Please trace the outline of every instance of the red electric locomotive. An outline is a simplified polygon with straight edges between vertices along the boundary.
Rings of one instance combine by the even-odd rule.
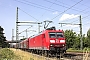
[[[43,50],[45,52],[46,51],[47,52],[54,53],[58,53],[62,52],[62,53],[66,52],[66,43],[63,30],[56,30],[55,27],[50,27],[52,28],[49,28],[39,34],[35,36],[33,36],[29,39],[28,43],[29,41],[29,49],[34,49],[35,51],[38,50]]]
[[[56,30],[55,27],[50,27],[52,28],[49,28],[45,30],[37,35],[35,35],[31,37],[29,37],[29,38],[25,40],[20,42],[21,43],[17,43],[19,44],[19,48],[27,49],[31,50],[35,52],[39,51],[40,53],[42,51],[47,54],[49,53],[53,54],[51,53],[62,53],[66,52],[66,43],[63,30]]]

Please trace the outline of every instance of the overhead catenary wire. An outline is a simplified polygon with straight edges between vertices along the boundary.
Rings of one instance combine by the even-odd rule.
[[[90,16],[90,14],[84,17],[82,17],[82,18],[84,22],[84,19]],[[76,21],[77,21],[77,20],[76,19]],[[75,22],[75,21],[74,20],[74,22]]]
[[[86,9],[82,10],[81,12],[84,12]],[[89,16],[87,16],[82,18],[83,19]],[[72,23],[78,20],[76,20],[70,23]],[[60,1],[59,1],[60,2]],[[87,9],[88,9],[88,8]],[[64,26],[65,26],[65,25]]]
[[[32,16],[24,11],[22,12],[24,12],[36,20],[38,20]],[[24,0],[27,2],[31,3],[31,2]],[[38,4],[32,3],[33,4],[37,5]],[[53,2],[52,5],[50,7],[54,4]],[[20,1],[19,0],[19,2],[20,2]],[[25,2],[24,1],[24,3],[25,3]],[[43,6],[42,5],[42,7],[43,7]],[[48,7],[48,9],[49,9],[49,8]]]
[[[43,7],[45,6],[39,5],[35,3],[33,3],[29,1],[23,0],[23,1]],[[47,7],[47,9],[52,9],[50,8],[53,5],[53,3],[49,7]],[[42,16],[46,13],[45,11],[44,14]],[[55,0],[55,2],[58,0]],[[47,25],[47,26],[49,26]],[[46,8],[46,7],[45,7]],[[49,23],[48,24],[49,24]]]
[[[81,18],[84,19],[90,16],[90,14],[84,17]],[[87,24],[87,23],[86,22],[86,24]]]
[[[76,9],[71,9],[79,12],[83,12],[81,13],[85,14],[85,10],[90,9],[90,7],[80,3],[82,5],[87,7],[87,8],[82,10],[78,8],[74,7]],[[69,6],[71,6],[67,4],[57,0],[57,2],[63,3],[64,5]],[[71,0],[71,1],[76,2],[76,1]],[[77,9],[79,10],[76,10]],[[78,13],[77,12],[77,14],[78,14]]]
[[[67,8],[68,8],[68,7],[58,4],[57,3],[46,0],[44,0],[44,1],[55,4],[56,5],[61,6]],[[79,12],[83,12],[87,9],[85,9],[80,11],[75,9],[71,9]],[[63,2],[61,2],[57,0],[57,1],[61,3]],[[65,4],[65,3],[63,4],[67,5],[69,4]],[[73,22],[75,22],[74,20]],[[77,14],[78,14],[78,13],[77,12]],[[85,14],[86,13],[84,13],[84,14]],[[76,21],[77,21],[77,20],[76,19]],[[71,21],[71,23],[72,23],[72,22]]]
[[[89,17],[90,15],[89,13],[89,15],[82,17],[82,18],[84,22],[84,19]],[[79,19],[76,20],[72,22],[70,23],[72,23],[78,20]]]
[[[84,4],[80,3],[80,4],[89,8],[90,10],[90,7]],[[76,0],[72,0],[70,1],[76,2]]]
[[[70,7],[59,14],[50,20],[52,20],[56,18],[60,15],[64,13],[70,9],[78,4],[84,0],[80,0],[80,1]]]
[[[89,13],[89,15],[82,17],[82,18],[84,22],[84,19],[89,17],[90,15]],[[72,21],[71,23],[75,22],[79,19]],[[74,18],[73,17],[73,19],[74,19]],[[64,24],[64,26],[65,26],[65,25]]]
[[[63,6],[66,5],[69,6],[69,5],[64,3],[57,0],[57,2],[63,3],[64,5],[62,5],[55,3],[47,0],[43,0],[50,3],[54,3],[54,5],[62,6],[63,7],[68,8],[70,7]],[[72,10],[80,12],[82,12],[85,14],[87,12],[84,12],[86,10],[90,8],[90,7],[85,5],[87,8],[82,10],[78,8],[72,9]],[[84,4],[81,4],[80,2],[80,4],[84,6]],[[78,10],[77,11],[77,9],[78,9]]]
[[[28,2],[31,3],[31,2],[27,1]],[[54,2],[53,4],[55,4]],[[16,1],[16,0],[15,0]],[[18,1],[18,0],[17,1]],[[81,2],[81,1],[80,1]],[[79,2],[78,2],[79,3]],[[34,3],[35,4],[35,3]],[[36,5],[37,5],[37,4]],[[43,7],[43,6],[42,6]],[[83,19],[83,18],[82,19]]]
[[[85,12],[82,14],[85,14],[89,12],[90,10],[86,12],[84,11],[90,9],[90,6],[88,6],[84,4],[81,3],[79,4],[88,8],[84,9],[81,11],[79,12]],[[72,0],[70,1],[75,2],[76,2],[78,1]]]
[[[38,21],[39,21],[39,20],[29,14],[21,9],[21,8],[18,9],[22,11],[34,19]]]
[[[56,4],[54,1],[54,3],[49,1],[47,1],[53,4],[48,8],[48,9],[54,4],[58,5],[60,4]],[[37,5],[37,4],[24,0],[27,2]],[[60,6],[65,7],[65,6],[60,5]],[[48,0],[44,0],[46,1]],[[66,8],[68,8],[67,6]],[[41,6],[41,5],[40,4],[40,6]],[[43,7],[43,6],[42,5],[42,7]],[[43,15],[42,14],[42,16],[43,16]]]
[[[48,0],[43,0],[50,3],[54,3],[52,4],[59,6],[66,8],[70,8],[63,5],[58,4],[54,2],[52,2]],[[71,10],[78,11],[80,12],[80,10],[74,9]]]
[[[41,9],[47,10],[51,12],[58,11],[61,12],[61,11],[50,8],[29,1],[23,0],[24,2],[21,1],[15,0],[16,1],[20,3],[26,4],[34,7],[41,8]],[[49,1],[51,3],[58,5],[58,6],[61,6],[66,8],[69,8],[69,7],[65,7],[65,6],[58,4]],[[71,9],[76,11],[83,12],[75,9]],[[48,0],[45,1],[48,1]],[[33,5],[30,4],[33,4]],[[26,2],[28,2],[26,3]],[[28,4],[29,3],[29,4]],[[39,7],[38,7],[39,6]],[[53,10],[53,11],[52,11]]]
[[[25,4],[33,6],[31,5],[27,3],[16,0],[15,1]],[[72,6],[66,10],[59,14],[60,15],[68,10],[74,6],[74,5]],[[82,0],[78,2],[75,4],[76,5],[82,1],[84,0]],[[57,14],[57,16],[52,19],[54,19],[59,16]],[[36,7],[37,6],[35,6],[33,5],[34,6],[32,7]],[[27,1],[27,2],[31,3],[28,1]],[[48,11],[52,12],[50,10]],[[43,7],[42,4],[41,6]],[[39,8],[41,7],[37,7],[38,8]],[[54,2],[53,4],[55,4]],[[51,8],[47,8],[49,9]],[[83,11],[85,11],[84,9]],[[45,10],[46,10],[46,9],[45,8]],[[53,10],[53,12],[54,12],[54,11]]]
[[[84,26],[90,24],[89,21],[88,23],[82,24],[82,26]],[[90,16],[90,15],[88,15],[82,18],[83,19],[84,19]],[[78,27],[73,27],[74,29]],[[72,23],[75,21],[71,22]],[[88,18],[88,20],[89,20],[89,19]],[[76,19],[76,21],[77,21],[77,20]],[[65,26],[65,25],[64,24],[64,26]]]
[[[53,6],[54,3],[52,3],[48,8],[48,9],[52,6]],[[44,14],[45,16],[46,11],[41,15],[41,18]],[[57,0],[54,1],[56,2]]]
[[[80,3],[80,5],[82,5],[88,8],[84,9],[81,11],[79,12],[84,12],[85,10],[90,9],[90,7],[85,5],[85,4]],[[76,2],[77,1],[71,0],[72,2]],[[79,9],[79,10],[81,9],[77,8],[75,9]],[[68,5],[67,3],[66,5]]]
[[[57,11],[59,11],[51,8],[50,8],[37,4],[29,2],[30,1],[23,2],[18,0],[14,0],[14,1],[27,5],[34,7],[45,10],[52,12]],[[27,2],[29,3],[26,3]]]
[[[52,6],[48,7],[38,4],[34,3],[29,1],[23,0],[24,1],[31,4],[38,6],[51,10],[56,11],[60,11],[55,9],[49,8]],[[58,0],[56,0],[56,1],[57,1]],[[52,5],[53,5],[53,4],[52,3]]]
[[[86,9],[80,10],[81,9],[77,10],[75,10],[79,8],[72,9],[72,10],[80,12],[83,12],[85,14],[85,12],[84,11],[88,9],[88,6]],[[57,0],[57,2],[59,2],[69,6],[69,5],[64,3]],[[65,6],[57,4],[57,3],[54,4],[60,6],[65,7]],[[53,2],[46,0],[45,1],[52,3],[53,3]],[[67,6],[66,8],[68,8]],[[77,14],[78,14],[78,13],[77,12]]]
[[[14,0],[18,2],[25,3],[17,0]],[[82,5],[85,5],[86,7],[90,7],[85,5],[85,4],[82,4]],[[32,3],[32,4],[35,4],[35,3]],[[43,7],[42,5],[39,5]],[[84,12],[85,10],[83,10]],[[26,1],[29,2],[29,1]],[[58,1],[58,0],[57,1]],[[72,0],[73,1],[73,0]],[[75,1],[76,2],[76,1]],[[31,2],[30,3],[31,3]],[[36,4],[37,5],[37,4]]]
[[[84,19],[90,16],[90,15],[89,15],[82,17],[82,19]],[[84,11],[85,11],[85,9],[81,10]],[[88,7],[87,5],[86,7]],[[76,21],[77,21],[77,20],[76,19]]]
[[[22,12],[24,12],[36,20],[39,20],[35,18],[29,14],[24,11]],[[29,2],[28,0],[27,2]],[[54,3],[53,2],[53,4],[54,4]]]
[[[82,17],[82,18],[84,22],[84,19],[90,16],[90,14],[84,17]],[[77,18],[77,20],[70,22],[72,23],[78,20]]]
[[[71,6],[71,3],[70,5],[64,2],[61,2],[60,0],[56,1],[60,4],[65,5],[63,6]],[[75,10],[76,12],[76,7]],[[68,8],[70,7],[66,7]],[[72,10],[74,10],[73,8]],[[64,8],[64,10],[65,10],[65,9]]]
[[[85,10],[90,9],[88,8],[90,7],[85,5],[87,8],[77,12],[84,12],[83,14],[85,14],[89,12],[88,10],[86,13]],[[64,5],[68,5],[69,7],[69,5],[57,0],[57,2],[63,3]],[[53,3],[53,2],[46,0],[44,0],[48,2]],[[61,5],[55,3],[55,5],[62,6],[62,5]],[[84,4],[79,3],[82,5],[84,5]],[[73,22],[78,21],[76,20],[74,21]],[[75,0],[74,2],[76,2]],[[77,14],[79,13],[75,13]],[[63,7],[64,7],[65,6],[63,6]],[[73,8],[73,10],[74,10],[74,9]],[[76,10],[75,9],[75,11],[76,11]],[[87,17],[87,16],[86,15],[86,17]],[[82,19],[83,19],[83,18],[82,17]],[[71,22],[71,23],[72,23],[72,22]]]

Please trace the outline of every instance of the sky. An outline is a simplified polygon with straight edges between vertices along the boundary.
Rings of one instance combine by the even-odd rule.
[[[41,32],[44,28],[44,22],[43,21],[49,20],[47,21],[52,21],[52,23],[50,23],[48,27],[55,26],[56,28],[57,29],[68,30],[66,29],[70,30],[68,29],[72,30],[71,29],[77,33],[78,35],[80,31],[79,25],[75,25],[65,24],[62,25],[58,23],[65,23],[78,24],[80,23],[79,19],[80,21],[80,16],[81,14],[82,26],[82,33],[85,34],[86,34],[88,30],[90,27],[90,0],[0,0],[0,25],[3,29],[4,27],[4,32],[7,40],[11,40],[12,38],[12,29],[14,29],[14,36],[16,36],[16,19],[17,7],[19,8],[18,11],[18,20],[21,21],[26,21],[39,22],[43,22],[41,25],[40,30]],[[21,25],[32,25],[32,27],[28,26],[19,26],[19,33],[25,30],[29,27],[31,27],[27,30],[29,30],[28,34],[28,38],[29,37],[34,34],[37,33],[38,33],[38,26],[37,24],[23,23],[18,24]],[[24,32],[20,34],[20,36],[26,36],[26,33]],[[19,37],[21,38],[23,37]]]

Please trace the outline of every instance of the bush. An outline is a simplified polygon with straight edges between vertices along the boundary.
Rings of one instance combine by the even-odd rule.
[[[70,48],[66,51],[69,52],[82,52],[82,50],[78,50],[74,48]]]
[[[82,50],[87,51],[87,50],[90,51],[90,48],[87,47],[86,49],[86,47]]]
[[[4,49],[0,49],[0,60],[12,60],[14,57],[15,56],[13,51],[10,50],[6,48],[2,48]]]
[[[74,48],[70,48],[67,50],[77,50]]]

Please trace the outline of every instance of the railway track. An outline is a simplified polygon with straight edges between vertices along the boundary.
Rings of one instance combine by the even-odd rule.
[[[52,55],[45,56],[45,55],[41,53],[39,54],[25,50],[27,52],[31,53],[35,59],[36,57],[41,58],[41,60],[90,60],[90,53],[83,53],[73,52],[69,52],[65,53],[62,57],[56,55],[50,56]],[[36,58],[35,60],[37,60]]]
[[[49,56],[45,57],[43,54],[44,58],[42,59],[49,60],[90,60],[90,53],[85,54],[87,53],[82,53],[72,52],[68,52],[64,54],[63,57],[57,56]],[[41,56],[43,55],[39,55],[37,56]]]
[[[73,52],[68,52],[66,53],[65,53],[63,57],[66,58],[73,60],[90,60],[90,53],[85,53]]]

